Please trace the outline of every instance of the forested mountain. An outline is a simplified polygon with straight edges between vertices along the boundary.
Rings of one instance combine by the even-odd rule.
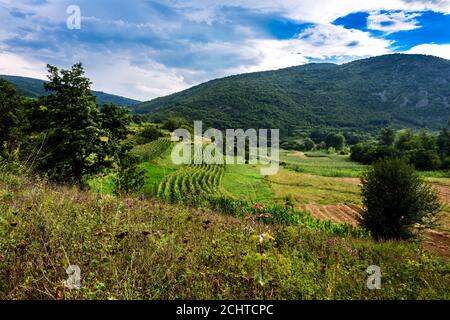
[[[32,78],[16,76],[4,75],[0,75],[0,77],[9,82],[13,84],[17,89],[20,94],[29,97],[34,98],[49,94],[45,90],[43,85],[45,81],[41,80]],[[125,107],[129,107],[140,103],[140,101],[135,100],[119,96],[97,91],[92,91],[93,95],[95,95],[97,99],[97,103],[101,105],[111,103]]]
[[[342,65],[328,64],[310,64],[273,71],[244,74],[211,81],[181,92],[140,104],[133,109],[140,114],[150,113],[152,119],[163,119],[169,117],[181,117],[190,121],[203,120],[206,124],[220,129],[241,127],[246,128],[281,128],[284,134],[293,135],[297,129],[323,127],[367,131],[374,131],[386,126],[437,129],[446,125],[450,115],[450,61],[432,56],[393,54],[356,61]]]

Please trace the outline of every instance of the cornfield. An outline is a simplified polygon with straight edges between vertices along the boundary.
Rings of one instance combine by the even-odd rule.
[[[156,159],[166,152],[168,150],[172,143],[169,138],[162,138],[151,142],[147,144],[135,146],[132,151],[136,155],[140,157],[142,161],[151,161]]]
[[[185,201],[195,196],[204,195],[210,195],[218,193],[225,169],[224,165],[210,165],[202,164],[200,165],[189,165],[165,177],[158,186],[157,195],[161,200],[171,203]]]

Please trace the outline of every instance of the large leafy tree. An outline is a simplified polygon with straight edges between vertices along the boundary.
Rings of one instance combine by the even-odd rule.
[[[77,63],[69,70],[61,70],[48,64],[49,82],[45,84],[45,88],[49,91],[49,95],[41,99],[41,105],[35,113],[36,121],[37,142],[42,146],[37,163],[39,170],[46,172],[51,179],[66,183],[75,183],[82,186],[84,176],[96,173],[112,164],[120,149],[117,144],[126,136],[126,126],[130,120],[126,113],[121,111],[117,107],[107,106],[99,111],[90,89],[91,81],[85,77],[82,63]]]

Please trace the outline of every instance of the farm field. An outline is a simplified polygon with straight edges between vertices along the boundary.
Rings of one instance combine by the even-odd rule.
[[[351,160],[349,155],[329,154],[323,151],[304,152],[285,150],[280,150],[280,161],[285,167],[297,172],[330,177],[360,177],[362,173],[367,166],[357,163]],[[442,171],[423,171],[419,173],[426,178],[434,179],[432,178],[441,179],[450,178],[449,173]]]
[[[251,165],[226,165],[225,174],[222,183],[222,188],[225,193],[235,198],[248,200],[254,202],[260,202],[269,203],[273,201],[275,196],[274,193],[269,184],[260,173],[259,167]]]
[[[225,170],[224,165],[206,165],[193,165],[185,166],[173,173],[168,175],[159,183],[156,196],[160,199],[169,202],[178,202],[188,198],[198,196],[203,194],[208,195],[217,194],[220,190],[221,181]]]
[[[305,152],[285,150],[280,150],[280,162],[285,164],[286,167],[294,171],[310,174],[333,177],[359,177],[362,173],[366,166],[351,161],[349,155],[328,154],[322,151],[316,152]]]
[[[362,205],[360,193],[360,176],[366,166],[352,162],[348,156],[332,155],[317,152],[305,153],[281,150],[282,165],[276,175],[264,177],[260,174],[260,167],[256,165],[204,165],[174,166],[170,160],[171,146],[164,138],[147,145],[137,147],[135,151],[143,161],[140,166],[146,171],[145,186],[146,194],[157,197],[161,200],[171,203],[190,200],[195,196],[218,195],[222,197],[256,203],[283,205],[288,198],[297,211],[310,214],[313,218],[338,224],[347,224],[357,227]],[[434,233],[428,233],[425,243],[427,247],[445,256],[450,252],[450,179],[430,176],[425,173],[426,179],[438,191],[443,207],[438,226]],[[114,186],[112,177],[106,176],[98,179],[90,185],[93,190],[103,193],[112,193]]]

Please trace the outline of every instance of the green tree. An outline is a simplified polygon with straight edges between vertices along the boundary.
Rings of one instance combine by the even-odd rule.
[[[0,156],[3,150],[4,151],[10,152],[17,148],[22,137],[22,132],[21,127],[23,123],[24,111],[24,99],[18,95],[14,86],[5,80],[0,79]]]
[[[414,233],[414,226],[419,225],[425,228],[434,226],[435,218],[440,209],[440,205],[438,197],[435,191],[415,172],[414,167],[402,159],[396,158],[378,160],[370,169],[364,173],[362,180],[362,192],[363,202],[365,210],[362,216],[362,225],[370,230],[375,239],[403,239],[410,238]]]
[[[395,142],[395,148],[401,151],[405,151],[410,150],[414,148],[414,136],[411,129],[403,129],[405,130],[400,130],[397,135]]]
[[[440,158],[438,154],[435,150],[431,150],[423,148],[417,149],[412,152],[410,157],[410,161],[417,169],[422,170],[430,170],[430,171],[439,169],[442,163]]]
[[[446,170],[450,169],[450,132],[447,128],[443,128],[440,132],[440,133],[437,139],[437,143],[440,156],[442,163],[442,169]],[[450,126],[450,121],[449,124]]]
[[[126,145],[121,147],[125,149],[120,153],[117,170],[116,185],[115,193],[119,195],[126,194],[136,193],[141,192],[144,186],[145,182],[145,170],[139,167],[139,161],[138,157],[128,152],[130,147]]]
[[[450,130],[446,129],[448,128],[443,128],[440,132],[440,133],[437,139],[438,148],[441,155],[445,157],[448,156],[450,156]]]
[[[139,132],[137,136],[138,137],[137,142],[140,144],[145,144],[158,139],[164,136],[160,130],[154,126],[152,125],[148,125],[148,124],[143,127],[142,131]]]
[[[84,70],[81,63],[77,63],[69,70],[60,70],[56,67],[48,65],[49,81],[44,87],[49,91],[49,95],[41,99],[41,104],[35,112],[36,120],[36,129],[37,142],[41,147],[41,152],[37,160],[38,170],[46,172],[50,179],[65,183],[75,183],[82,187],[84,176],[96,173],[110,166],[117,155],[119,141],[126,136],[126,124],[130,121],[125,113],[113,106],[104,106],[100,113],[95,102],[95,98],[91,93],[90,87],[91,83],[89,79],[84,76]]]
[[[305,138],[303,142],[302,147],[303,151],[310,151],[314,149],[315,145],[314,141],[313,140],[309,138]]]
[[[117,142],[126,139],[128,134],[130,134],[129,126],[131,122],[131,116],[128,110],[113,104],[106,104],[101,107],[100,111],[101,121],[102,128],[108,131],[111,139],[115,140]]]
[[[339,151],[343,149],[345,145],[345,137],[341,134],[331,133],[326,136],[325,141],[327,149],[331,147]]]
[[[388,147],[392,146],[395,140],[396,131],[392,128],[382,128],[379,133],[379,138],[378,136],[379,144],[383,146],[388,146]]]

